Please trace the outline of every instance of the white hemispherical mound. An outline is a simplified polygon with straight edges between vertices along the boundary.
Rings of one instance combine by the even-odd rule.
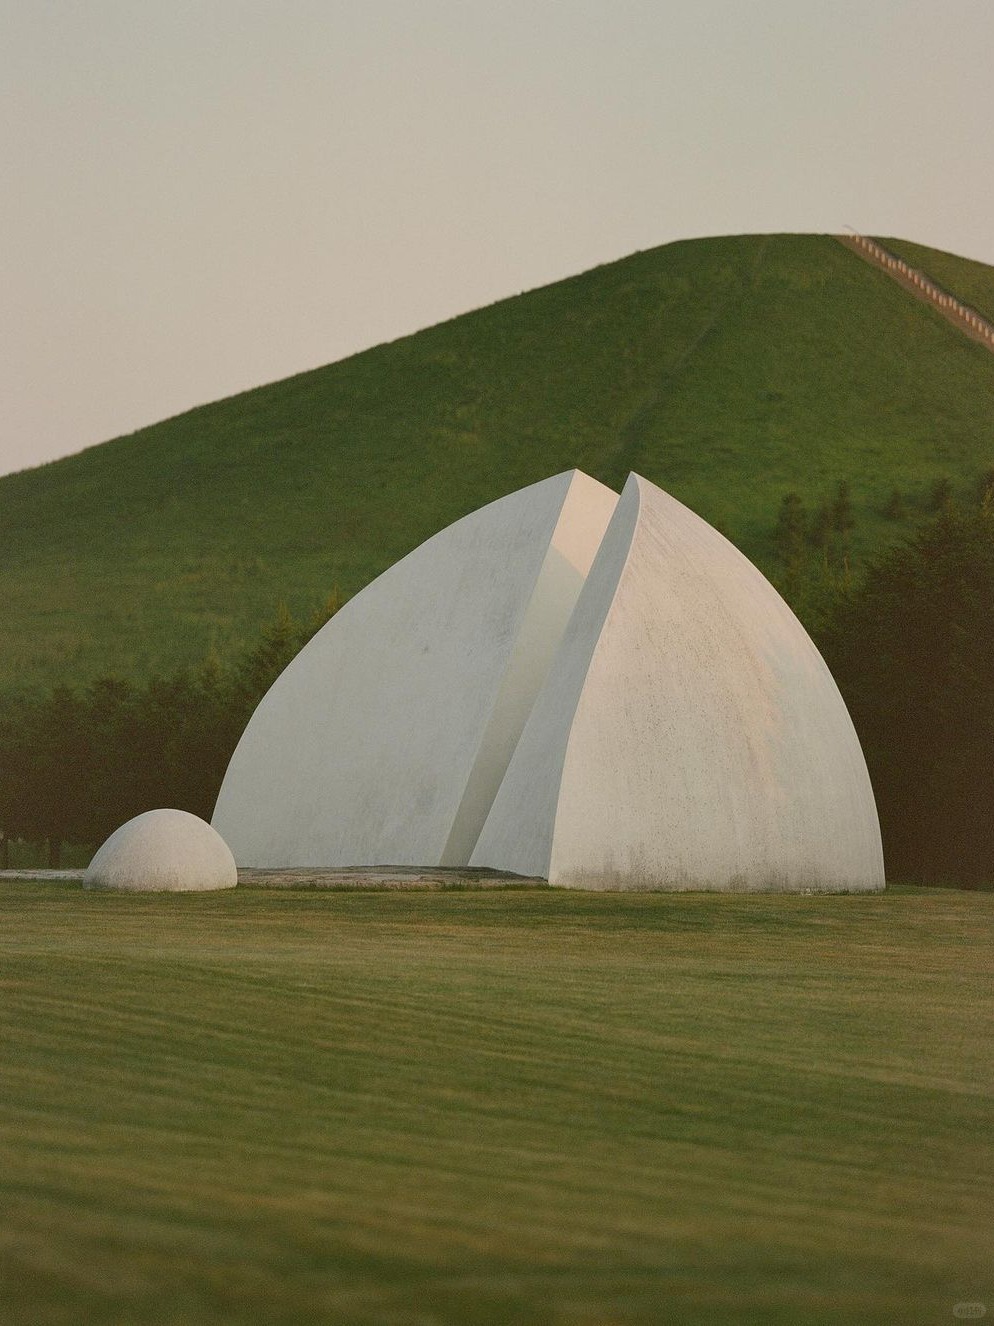
[[[211,825],[193,814],[175,809],[157,809],[139,815],[118,828],[97,851],[84,875],[83,888],[144,892],[167,891],[204,891],[231,888],[237,884],[236,863],[225,841]]]

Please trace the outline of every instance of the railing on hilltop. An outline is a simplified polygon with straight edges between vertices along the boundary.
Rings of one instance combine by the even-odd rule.
[[[838,237],[848,245],[862,252],[883,269],[913,285],[923,298],[930,302],[952,321],[963,324],[963,328],[994,353],[994,325],[972,308],[956,298],[933,281],[923,273],[896,256],[871,239],[855,232]]]

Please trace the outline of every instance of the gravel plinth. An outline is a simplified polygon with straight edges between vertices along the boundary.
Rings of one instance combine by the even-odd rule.
[[[531,888],[548,888],[547,880],[480,869],[456,869],[404,867],[340,868],[307,868],[287,869],[238,869],[239,887],[254,889],[369,890],[389,891],[394,890],[429,891]],[[62,870],[0,870],[0,881],[83,883],[84,869]]]

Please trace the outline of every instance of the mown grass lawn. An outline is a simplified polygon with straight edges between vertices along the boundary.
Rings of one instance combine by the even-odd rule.
[[[174,897],[93,895],[65,885],[0,885],[0,1107],[2,1111],[0,1321],[15,1323],[571,1323],[926,1323],[950,1321],[957,1302],[994,1302],[991,1238],[994,895],[903,889],[875,897],[569,894],[550,890],[413,895],[254,892]]]

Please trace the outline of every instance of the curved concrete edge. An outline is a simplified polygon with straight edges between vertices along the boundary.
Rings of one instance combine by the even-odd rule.
[[[595,889],[833,892],[879,891],[885,884],[876,808],[860,745],[834,680],[800,623],[763,575],[717,531],[654,485],[633,475],[627,485],[471,862],[545,876],[556,886]]]
[[[294,659],[257,707],[228,766],[212,821],[231,845],[238,864],[251,867],[334,866],[389,860],[401,865],[465,865],[612,513],[618,495],[578,471],[569,471],[500,499],[446,528],[379,577],[344,607]]]
[[[195,815],[175,809],[157,809],[139,815],[118,828],[97,851],[81,878],[84,889],[130,892],[203,892],[234,888],[237,884],[237,869],[231,852],[221,836],[208,824]]]
[[[623,569],[628,556],[638,514],[638,491],[626,485],[602,540],[570,620],[530,714],[469,862],[473,867],[495,866],[526,875],[549,878],[554,834],[564,762],[575,711]]]
[[[873,795],[858,739],[833,678],[797,618],[761,573],[718,532],[655,485],[633,475],[639,491],[639,514],[629,554],[577,705],[563,772],[549,882],[568,887],[812,891],[876,891],[884,887],[883,858]]]
[[[520,626],[482,736],[439,864],[454,867],[468,865],[536,698],[541,689],[619,498],[616,494],[580,471],[574,471],[567,496]]]

